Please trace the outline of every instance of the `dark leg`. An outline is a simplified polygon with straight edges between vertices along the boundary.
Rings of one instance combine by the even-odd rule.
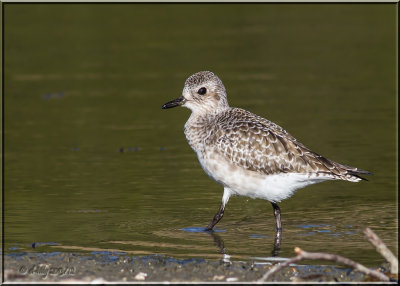
[[[277,256],[280,249],[282,236],[281,214],[281,211],[279,207],[276,203],[272,203],[273,208],[274,212],[274,215],[276,219],[277,230],[274,243],[274,248],[272,252],[273,257],[274,256]]]
[[[281,221],[281,211],[279,207],[276,203],[271,203],[273,207],[274,211],[274,215],[276,219],[277,231],[282,230]]]
[[[224,214],[224,211],[225,205],[222,203],[219,210],[215,215],[211,222],[209,224],[205,229],[207,231],[208,231],[212,230],[215,225],[221,220]]]

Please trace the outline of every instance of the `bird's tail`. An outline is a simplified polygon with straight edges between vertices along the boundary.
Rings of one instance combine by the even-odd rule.
[[[365,178],[360,176],[361,175],[372,175],[372,173],[368,171],[363,170],[355,168],[356,169],[349,169],[347,173],[349,175],[353,177],[358,178],[362,180],[368,181],[369,180]]]
[[[363,180],[367,181],[369,180],[365,178],[360,176],[361,175],[372,175],[372,173],[368,171],[357,168],[337,163],[334,165],[339,165],[335,167],[339,167],[341,171],[341,179],[347,180],[348,181],[357,182],[361,180]]]

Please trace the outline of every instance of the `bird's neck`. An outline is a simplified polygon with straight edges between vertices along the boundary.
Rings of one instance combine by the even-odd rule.
[[[217,118],[223,113],[229,110],[231,108],[228,106],[223,106],[212,109],[213,110],[207,109],[209,110],[200,109],[192,110],[192,112],[190,116],[185,125],[185,128],[190,126],[191,127],[203,127],[208,125],[212,122]]]

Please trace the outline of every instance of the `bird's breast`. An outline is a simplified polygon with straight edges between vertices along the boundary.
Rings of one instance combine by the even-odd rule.
[[[208,149],[213,146],[215,139],[218,134],[217,134],[215,125],[210,124],[209,120],[199,118],[193,119],[191,116],[185,125],[184,129],[184,133],[189,144],[195,152],[204,152]]]

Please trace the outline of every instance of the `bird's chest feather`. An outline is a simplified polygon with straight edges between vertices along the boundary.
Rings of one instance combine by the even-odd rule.
[[[190,127],[185,126],[184,132],[188,143],[195,152],[204,151],[205,146],[204,141],[204,137],[206,132],[203,128],[194,126],[188,126]]]
[[[196,153],[204,153],[210,151],[210,146],[213,146],[214,142],[218,136],[219,132],[216,132],[216,126],[210,123],[210,119],[204,118],[192,118],[192,115],[184,126],[184,133],[189,144]]]
[[[196,153],[201,166],[208,176],[219,183],[226,186],[226,183],[229,182],[233,170],[233,166],[230,166],[227,161],[223,159],[211,148],[195,152]]]

